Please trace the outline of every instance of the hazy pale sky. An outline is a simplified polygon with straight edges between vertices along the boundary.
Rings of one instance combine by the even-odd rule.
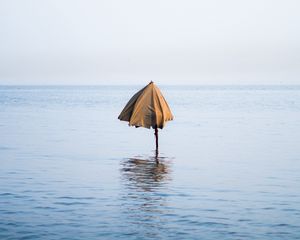
[[[0,0],[0,84],[144,84],[151,80],[161,84],[300,84],[300,0],[211,0],[207,1],[195,0],[105,0]]]

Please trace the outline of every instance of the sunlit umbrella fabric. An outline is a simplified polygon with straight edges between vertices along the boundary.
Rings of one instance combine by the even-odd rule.
[[[143,127],[148,128],[160,128],[162,129],[167,121],[173,120],[173,116],[169,107],[166,101],[158,87],[151,81],[148,85],[135,94],[129,101],[123,110],[120,114],[118,118],[123,121],[128,121],[130,126]]]

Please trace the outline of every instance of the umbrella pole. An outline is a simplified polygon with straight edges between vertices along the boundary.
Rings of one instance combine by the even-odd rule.
[[[156,143],[156,151],[158,154],[158,130],[156,126],[155,128],[155,132],[154,135],[155,133]]]

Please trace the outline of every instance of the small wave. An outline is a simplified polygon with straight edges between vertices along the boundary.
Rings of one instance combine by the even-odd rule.
[[[0,196],[14,196],[14,194],[10,193],[0,193]]]
[[[217,222],[208,221],[206,222],[199,222],[198,224],[202,226],[219,226],[228,227],[229,225],[229,224]]]
[[[97,198],[93,197],[75,197],[67,196],[64,196],[56,198],[58,199],[62,199],[77,200],[93,200]]]
[[[56,202],[53,204],[60,205],[70,206],[77,205],[88,205],[88,203],[82,202]]]
[[[37,206],[33,208],[36,209],[40,209],[51,210],[56,209],[54,207],[46,206]]]

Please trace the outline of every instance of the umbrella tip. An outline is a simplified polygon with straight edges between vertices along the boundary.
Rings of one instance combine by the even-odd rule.
[[[149,84],[152,84],[153,83],[152,79]]]

